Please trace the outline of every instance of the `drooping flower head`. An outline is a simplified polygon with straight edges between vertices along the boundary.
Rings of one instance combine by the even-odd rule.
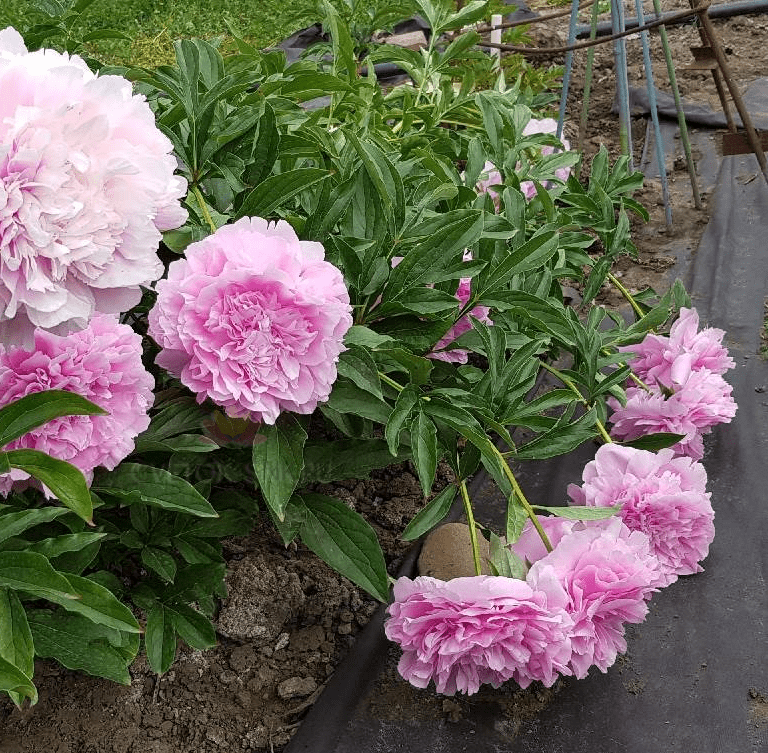
[[[652,388],[651,392],[635,387],[627,388],[627,403],[624,407],[614,398],[609,398],[608,403],[613,412],[610,418],[612,424],[611,435],[621,441],[630,441],[649,434],[663,432],[682,434],[685,438],[671,448],[679,455],[684,455],[699,461],[703,456],[703,435],[707,433],[717,424],[730,422],[736,412],[737,407],[732,395],[732,387],[722,377],[703,368],[695,371],[690,370],[690,359],[678,358],[670,372],[672,394],[666,394]]]
[[[352,324],[349,296],[340,271],[324,259],[324,249],[320,243],[299,240],[291,226],[283,220],[271,224],[260,218],[245,218],[217,230],[214,234],[186,248],[186,258],[171,263],[167,279],[157,283],[157,301],[149,315],[149,332],[162,349],[155,362],[177,377],[196,394],[199,402],[209,398],[225,409],[227,415],[273,424],[282,410],[306,414],[328,398],[337,374],[337,363],[345,333]]]
[[[34,327],[63,333],[84,327],[95,311],[121,313],[140,302],[140,285],[148,285],[162,274],[162,266],[156,254],[162,231],[180,226],[187,217],[178,200],[186,193],[186,180],[173,175],[176,164],[170,141],[157,129],[152,112],[143,97],[133,94],[130,82],[119,76],[95,76],[81,58],[46,49],[28,53],[19,34],[10,27],[0,32],[0,263],[0,335],[4,343],[31,345]]]
[[[634,374],[642,380],[648,389],[629,387],[626,392],[627,401],[624,407],[613,397],[607,401],[614,412],[611,418],[613,425],[611,435],[620,440],[632,440],[654,432],[670,432],[684,435],[684,439],[673,447],[675,453],[698,460],[703,457],[703,437],[715,424],[731,422],[737,407],[732,397],[732,388],[721,376],[735,364],[722,344],[724,331],[711,328],[698,331],[699,317],[695,309],[682,308],[678,319],[673,325],[668,337],[649,333],[640,344],[618,348],[633,355],[627,360]]]
[[[108,415],[62,417],[49,422],[14,441],[7,449],[34,449],[78,466],[90,483],[94,468],[101,466],[111,470],[134,449],[136,436],[149,426],[148,411],[153,402],[154,378],[142,367],[142,338],[128,326],[119,323],[114,316],[97,314],[85,329],[63,337],[41,330],[34,332],[34,348],[26,349],[20,346],[0,349],[0,407],[27,395],[51,389],[61,389],[81,395],[107,411]],[[23,482],[29,477],[21,471],[14,470],[0,477],[0,492],[7,495],[16,482]]]
[[[714,374],[722,375],[735,365],[727,350],[722,344],[724,330],[709,328],[698,331],[699,317],[695,308],[681,308],[679,317],[672,326],[668,337],[649,333],[640,344],[620,347],[620,351],[632,353],[633,357],[628,362],[635,374],[647,384],[671,387],[673,382],[672,369],[682,359],[686,360],[688,370],[695,371],[705,369]]]
[[[714,535],[714,512],[706,488],[707,476],[703,465],[686,457],[675,457],[670,449],[654,453],[615,444],[606,444],[599,448],[594,459],[585,466],[582,477],[583,486],[570,485],[567,492],[575,505],[598,506],[622,505],[619,515],[630,530],[642,532],[648,536],[652,550],[666,575],[666,585],[680,576],[703,571],[699,563],[707,554]]]
[[[394,603],[388,607],[389,617],[384,627],[387,637],[401,646],[404,651],[398,666],[399,673],[416,687],[425,687],[434,679],[438,693],[451,695],[457,692],[475,693],[484,682],[496,687],[506,680],[514,679],[523,689],[536,679],[551,687],[559,673],[564,672],[572,651],[567,637],[572,622],[563,608],[564,594],[556,592],[549,598],[523,581],[510,578],[489,576],[465,577],[444,581],[421,575],[414,580],[400,578],[394,585]]]
[[[547,550],[539,533],[530,520],[526,521],[520,536],[509,548],[524,562],[533,563],[547,555]],[[556,547],[563,536],[571,533],[575,526],[580,526],[579,521],[551,515],[553,516],[539,516],[538,520],[552,547]]]
[[[624,625],[642,622],[647,614],[646,601],[664,581],[657,559],[651,551],[648,537],[638,531],[630,531],[620,519],[615,518],[578,524],[559,540],[553,551],[535,562],[528,573],[527,582],[535,591],[544,591],[551,600],[561,599],[574,622],[570,635],[572,654],[568,663],[574,675],[580,679],[586,676],[590,666],[595,665],[604,673],[615,661],[618,653],[626,650]]]

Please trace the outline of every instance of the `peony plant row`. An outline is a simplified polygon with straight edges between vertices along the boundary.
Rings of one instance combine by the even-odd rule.
[[[317,484],[364,477],[371,471],[408,460],[415,468],[426,501],[402,537],[416,540],[443,520],[457,495],[462,499],[473,545],[475,573],[448,581],[419,577],[394,581],[386,635],[402,647],[400,673],[413,684],[472,694],[484,683],[553,684],[559,675],[581,678],[594,666],[604,672],[626,648],[625,625],[643,621],[649,599],[680,576],[699,572],[714,534],[702,438],[737,410],[724,376],[733,364],[722,344],[724,332],[702,327],[679,282],[662,296],[650,289],[631,294],[611,272],[616,260],[634,254],[629,215],[648,218],[632,194],[642,183],[623,158],[610,165],[604,149],[581,184],[574,169],[581,157],[555,136],[550,94],[532,89],[522,77],[507,86],[473,33],[459,30],[486,16],[487,4],[477,0],[456,11],[438,0],[416,0],[431,28],[429,47],[420,53],[388,45],[355,46],[347,23],[328,2],[320,7],[329,45],[289,65],[281,51],[259,51],[235,35],[237,53],[223,57],[212,43],[181,39],[176,64],[154,70],[91,68],[75,54],[27,48],[22,35],[11,28],[0,32],[0,686],[18,704],[35,701],[34,657],[55,658],[65,666],[129,683],[128,666],[144,650],[152,669],[164,674],[173,663],[179,638],[199,650],[214,645],[217,600],[226,595],[221,538],[248,531],[260,508],[286,544],[296,539],[380,601],[389,602],[391,580],[372,526],[340,500],[316,492]],[[581,484],[564,489],[563,500],[528,500],[514,473],[520,464],[570,453],[585,442],[599,445]],[[476,520],[466,481],[482,468],[509,501],[505,531],[492,531]],[[410,79],[384,91],[376,77],[376,63],[395,62]],[[629,314],[597,304],[602,288],[615,285],[626,299]],[[438,464],[444,463],[454,481],[434,492]],[[45,44],[46,27],[26,30],[31,48]],[[480,562],[478,536],[490,538],[489,562]],[[474,81],[496,76],[495,88],[479,90]],[[563,286],[579,288],[579,301],[566,297]]]

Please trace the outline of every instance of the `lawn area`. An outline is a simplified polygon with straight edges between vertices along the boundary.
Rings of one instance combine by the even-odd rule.
[[[130,62],[141,66],[173,61],[172,41],[177,38],[194,36],[209,39],[227,35],[226,20],[238,34],[257,46],[264,47],[274,44],[315,19],[313,0],[299,0],[287,6],[278,0],[219,0],[214,3],[208,0],[97,0],[83,14],[82,23],[87,29],[108,28],[118,29],[130,35],[133,41],[103,41],[91,47],[93,54],[106,62],[118,64]],[[9,25],[22,29],[40,21],[44,18],[32,0],[3,0],[0,4],[0,30]]]

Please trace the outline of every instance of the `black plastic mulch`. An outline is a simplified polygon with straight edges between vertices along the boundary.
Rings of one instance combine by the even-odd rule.
[[[768,294],[768,190],[753,155],[715,160],[708,154],[699,165],[717,167],[717,175],[701,176],[706,186],[715,185],[712,216],[697,250],[679,261],[675,271],[691,293],[703,323],[726,330],[726,343],[738,366],[727,374],[740,409],[732,424],[717,428],[706,440],[705,464],[716,515],[716,538],[704,563],[705,573],[682,578],[653,598],[647,621],[628,630],[628,652],[604,675],[594,668],[585,680],[564,679],[555,694],[542,694],[542,709],[534,715],[509,710],[514,688],[485,692],[447,704],[430,691],[392,693],[398,652],[383,637],[381,610],[363,633],[299,729],[285,753],[456,753],[460,751],[544,753],[768,753],[768,388],[768,363],[759,356],[764,299]],[[563,505],[567,483],[577,482],[593,448],[582,448],[581,453],[525,467],[519,480],[531,498]],[[488,482],[479,478],[473,495],[480,519],[500,522],[505,507]]]

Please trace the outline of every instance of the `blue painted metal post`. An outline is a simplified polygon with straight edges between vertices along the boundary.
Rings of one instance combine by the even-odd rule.
[[[662,186],[662,193],[665,209],[666,225],[672,227],[672,212],[665,163],[664,149],[658,115],[655,86],[649,46],[649,33],[643,30],[640,34],[647,88],[654,134],[655,148],[658,168]],[[642,4],[642,0],[635,0],[636,13],[641,25],[645,23]]]
[[[624,37],[614,40],[614,49],[616,81],[619,104],[620,138],[622,150],[628,157],[630,170],[634,170],[632,148],[630,112],[629,105],[626,47]],[[611,0],[611,19],[614,34],[619,34],[625,30],[622,0]]]
[[[566,54],[565,62],[565,66],[558,121],[558,125],[556,133],[557,138],[562,138],[570,80],[572,70],[573,56],[573,51],[569,50]],[[577,21],[579,5],[578,0],[572,0],[572,5],[567,45],[571,46],[575,43]]]

